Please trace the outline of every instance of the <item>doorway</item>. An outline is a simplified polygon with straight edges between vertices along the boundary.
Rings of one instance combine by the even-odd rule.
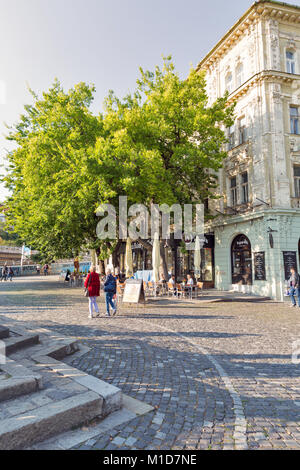
[[[252,266],[252,257],[251,244],[249,240],[244,234],[239,235],[233,240],[231,248],[232,272],[232,284],[249,285],[253,285]]]

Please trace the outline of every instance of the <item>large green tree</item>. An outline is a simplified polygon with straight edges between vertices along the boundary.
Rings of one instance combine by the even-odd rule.
[[[162,68],[156,67],[154,73],[141,69],[135,92],[120,100],[111,92],[106,100],[104,124],[105,136],[98,139],[95,148],[95,157],[99,163],[97,179],[100,183],[103,202],[107,194],[107,202],[114,201],[116,208],[118,195],[127,195],[129,204],[138,203],[150,204],[203,203],[207,199],[216,197],[217,173],[227,155],[224,149],[224,144],[227,140],[223,129],[233,124],[234,106],[227,106],[227,94],[210,105],[206,91],[205,74],[191,69],[187,79],[182,80],[175,71],[171,58],[166,57]],[[140,240],[143,245],[151,249],[150,245]],[[161,249],[162,258],[165,252]],[[161,248],[165,244],[162,239]]]
[[[10,130],[8,138],[16,143],[16,148],[8,155],[9,169],[5,181],[12,194],[8,201],[9,212],[7,214],[8,223],[12,225],[17,233],[30,245],[39,250],[49,259],[57,257],[71,256],[78,252],[84,244],[92,244],[96,241],[95,228],[97,223],[95,208],[98,197],[97,188],[88,185],[93,177],[95,161],[90,157],[96,141],[103,131],[103,120],[101,115],[95,117],[89,109],[93,99],[94,88],[81,83],[65,93],[59,82],[55,81],[52,87],[40,98],[31,91],[34,103],[25,107],[25,112],[16,126]]]
[[[182,80],[174,70],[174,66],[169,57],[164,59],[163,69],[156,67],[154,73],[140,69],[141,76],[137,81],[137,90],[121,101],[111,92],[106,102],[104,125],[106,137],[98,139],[95,149],[97,160],[101,162],[99,178],[102,182],[103,191],[111,195],[127,194],[131,202],[178,203],[203,202],[210,197],[215,197],[216,174],[227,154],[222,148],[227,139],[222,129],[232,124],[234,106],[228,107],[226,95],[209,106],[205,85],[205,75],[192,69],[187,79]]]
[[[222,149],[226,139],[222,128],[232,125],[233,107],[228,107],[226,95],[209,106],[205,86],[205,75],[192,69],[187,79],[182,80],[176,72],[170,58],[165,58],[162,68],[157,67],[153,73],[141,69],[135,92],[120,100],[111,92],[105,102],[104,113],[94,117],[90,110],[94,89],[82,83],[65,93],[59,82],[55,82],[51,89],[40,98],[33,94],[34,104],[25,107],[25,112],[20,121],[11,131],[8,138],[16,142],[17,148],[9,154],[10,168],[5,180],[12,193],[8,203],[10,210],[8,217],[9,222],[26,242],[51,257],[69,256],[79,251],[83,246],[101,248],[103,258],[114,249],[115,244],[108,241],[99,242],[96,238],[96,208],[102,203],[111,203],[118,207],[118,196],[127,195],[128,203],[163,204],[201,202],[214,195],[216,184],[215,175],[227,154]]]

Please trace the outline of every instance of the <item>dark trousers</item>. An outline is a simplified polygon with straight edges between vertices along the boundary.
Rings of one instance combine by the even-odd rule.
[[[296,305],[296,301],[295,296],[299,297],[298,298],[298,304],[300,308],[300,288],[290,287],[290,297],[293,305]]]
[[[115,305],[113,301],[113,298],[115,294],[110,292],[106,292],[106,308],[107,314],[110,314],[110,307],[109,309],[110,305],[114,311],[115,309]]]

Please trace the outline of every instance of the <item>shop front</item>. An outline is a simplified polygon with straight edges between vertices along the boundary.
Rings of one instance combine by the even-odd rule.
[[[292,266],[299,271],[300,251],[300,212],[294,210],[267,209],[241,216],[236,215],[229,218],[224,218],[214,222],[209,228],[215,235],[215,248],[214,252],[215,262],[215,287],[219,290],[232,291],[260,296],[282,301],[286,299],[284,295]]]
[[[176,274],[177,280],[180,281],[186,278],[187,274],[191,274],[199,281],[204,282],[204,288],[213,288],[214,286],[214,236],[213,234],[205,234],[203,247],[201,249],[201,260],[200,275],[195,274],[194,257],[194,250],[186,250],[180,246],[177,247],[177,259],[176,266],[177,270]]]
[[[178,282],[186,278],[188,274],[195,275],[194,262],[194,251],[185,250],[179,242],[171,247],[171,241],[167,241],[164,246],[166,263],[169,276],[175,275]],[[210,288],[214,287],[214,237],[211,233],[205,236],[204,244],[201,250],[201,270],[200,275],[196,275],[197,279],[203,282],[205,288]],[[134,272],[141,271],[147,271],[152,270],[152,248],[147,248],[143,245],[137,242],[133,242],[132,246],[133,268]],[[126,242],[119,244],[117,256],[119,266],[121,273],[125,273],[125,258]],[[147,245],[151,245],[151,240],[147,240]]]
[[[232,284],[251,285],[253,284],[252,269],[252,259],[251,244],[249,239],[244,235],[242,234],[234,238],[231,248],[232,270]]]

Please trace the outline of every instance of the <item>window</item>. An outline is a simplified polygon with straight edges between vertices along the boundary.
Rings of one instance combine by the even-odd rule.
[[[239,145],[240,145],[246,142],[247,139],[246,124],[245,118],[243,117],[238,120],[239,141]]]
[[[248,178],[248,174],[249,173],[245,172],[241,174],[241,179],[242,197],[242,202],[243,204],[247,204],[249,201],[249,195]]]
[[[294,166],[294,175],[295,193],[295,197],[300,198],[300,166]]]
[[[226,76],[225,81],[225,85],[226,91],[230,92],[229,93],[229,94],[232,93],[233,89],[233,85],[232,74],[230,71]]]
[[[295,70],[296,69],[295,64],[295,55],[294,53],[290,51],[286,51],[286,69],[287,73],[295,74],[296,73]]]
[[[231,206],[233,207],[237,205],[237,179],[236,177],[232,177],[230,180],[230,194]]]
[[[243,75],[243,64],[239,64],[236,69],[236,86],[239,87],[241,86],[244,80]]]
[[[234,125],[228,129],[228,141],[229,139],[228,146],[228,150],[231,150],[235,145],[235,132]]]
[[[292,106],[290,106],[290,119],[291,133],[294,134],[299,134],[299,120],[298,107]]]

